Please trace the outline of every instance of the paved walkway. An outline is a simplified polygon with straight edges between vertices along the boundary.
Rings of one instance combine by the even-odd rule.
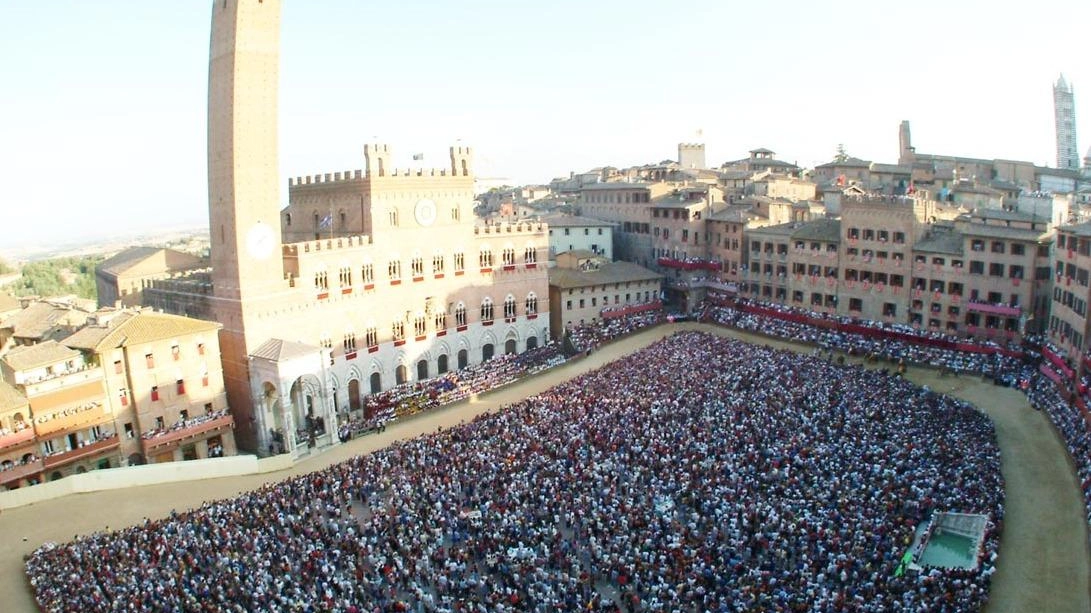
[[[1044,414],[1030,409],[1023,394],[969,378],[939,378],[934,371],[912,368],[908,374],[913,381],[961,397],[983,408],[996,422],[1002,457],[1002,471],[1007,484],[1006,519],[988,613],[1036,611],[1086,613],[1091,610],[1087,532],[1076,479],[1063,449]],[[371,452],[392,442],[450,426],[524,398],[632,352],[679,329],[705,329],[759,343],[803,351],[811,349],[720,328],[690,323],[661,326],[618,341],[590,356],[485,395],[417,416],[389,427],[384,434],[366,436],[300,462],[290,470],[274,473],[81,494],[0,513],[0,610],[11,613],[36,611],[22,568],[22,557],[45,541],[66,541],[77,535],[139,523],[144,517],[160,517],[174,510],[199,506],[202,502],[233,496],[266,483],[309,472],[358,454]]]

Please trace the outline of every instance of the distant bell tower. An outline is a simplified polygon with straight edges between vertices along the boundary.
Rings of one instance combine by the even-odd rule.
[[[1073,88],[1066,81],[1062,73],[1053,88],[1057,157],[1057,169],[1079,170],[1079,160],[1077,150]]]
[[[208,106],[208,171],[209,213],[214,297],[238,301],[246,296],[273,290],[283,278],[278,168],[277,110],[281,0],[214,0],[210,49]]]

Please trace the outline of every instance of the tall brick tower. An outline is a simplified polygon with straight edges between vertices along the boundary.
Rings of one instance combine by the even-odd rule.
[[[214,0],[212,10],[208,102],[208,181],[213,287],[211,303],[214,318],[223,325],[220,341],[228,399],[236,418],[240,447],[253,448],[254,443],[247,361],[248,350],[268,337],[261,325],[262,315],[286,288],[281,250],[277,122],[279,43],[281,0]]]

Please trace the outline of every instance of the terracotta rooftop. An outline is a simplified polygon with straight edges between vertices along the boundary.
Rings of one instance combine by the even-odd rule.
[[[4,381],[0,379],[0,412],[5,412],[29,406],[27,398],[15,388]]]
[[[222,326],[218,323],[150,311],[142,311],[130,313],[122,313],[109,320],[105,325],[89,324],[64,341],[67,346],[99,352],[112,348],[131,346],[203,332],[215,332]]]
[[[87,313],[70,307],[56,305],[49,302],[40,301],[32,303],[26,308],[13,314],[2,322],[1,327],[13,329],[13,336],[20,338],[40,339],[47,335],[50,331],[59,326],[78,325],[86,320]]]
[[[833,242],[840,241],[841,221],[837,219],[819,219],[814,221],[805,222],[796,229],[791,235],[793,239],[810,240],[817,240]]]
[[[583,271],[575,269],[557,268],[549,268],[548,281],[549,285],[564,289],[636,281],[654,280],[663,279],[662,275],[633,263],[621,261],[601,264],[597,270]]]
[[[13,347],[2,359],[15,371],[23,371],[58,363],[67,360],[80,357],[79,352],[64,346],[51,339],[37,344]]]
[[[569,215],[557,215],[544,217],[540,220],[546,223],[551,227],[583,227],[587,226],[592,227],[609,227],[616,226],[616,223],[581,216]]]
[[[302,357],[317,355],[322,350],[318,347],[298,342],[276,339],[270,339],[251,352],[250,357],[276,362]]]

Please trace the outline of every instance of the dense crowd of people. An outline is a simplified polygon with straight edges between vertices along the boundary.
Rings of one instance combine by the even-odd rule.
[[[1003,510],[999,455],[991,422],[970,406],[873,371],[697,332],[677,333],[630,356],[473,422],[416,439],[301,477],[120,531],[95,533],[64,545],[46,544],[28,558],[26,569],[37,600],[44,611],[452,611],[496,612],[521,611],[972,611],[985,604]],[[978,571],[900,572],[899,561],[912,544],[914,529],[936,510],[987,514],[991,521]]]
[[[1085,507],[1087,521],[1091,525],[1091,430],[1082,412],[1072,406],[1070,393],[1065,393],[1045,377],[1038,375],[1027,391],[1029,402],[1036,408],[1046,412],[1060,435],[1075,466],[1077,479],[1079,483]]]
[[[900,340],[849,333],[716,304],[706,304],[699,310],[699,319],[747,331],[755,332],[791,341],[813,344],[823,349],[844,352],[850,355],[867,356],[886,361],[928,365],[945,369],[955,374],[969,373],[999,377],[1022,368],[1022,361],[999,353],[969,352]],[[922,333],[908,328],[922,338],[935,338],[934,333]],[[909,331],[891,327],[905,334]]]
[[[870,355],[907,361],[935,367],[946,368],[957,373],[985,374],[1008,386],[1015,387],[1026,393],[1032,406],[1045,411],[1062,439],[1074,464],[1086,511],[1087,522],[1091,527],[1091,425],[1076,403],[1078,397],[1091,406],[1091,379],[1086,376],[1076,385],[1066,384],[1067,376],[1049,361],[1040,359],[1040,353],[1045,349],[1056,355],[1064,355],[1063,351],[1042,335],[1027,335],[1019,348],[1033,359],[1023,361],[997,354],[990,355],[938,348],[887,339],[879,340],[856,334],[847,334],[819,327],[741,311],[727,306],[708,304],[701,309],[701,317],[706,321],[793,341],[803,342],[855,355]],[[932,337],[936,333],[916,332],[923,337]]]
[[[659,324],[665,321],[668,315],[662,309],[647,311],[609,319],[601,319],[589,323],[577,324],[565,330],[574,350],[578,352],[588,351],[619,337],[633,333],[647,327]]]
[[[505,385],[525,376],[534,374],[563,363],[565,359],[558,343],[550,343],[518,354],[507,354],[495,356],[488,360],[420,382],[406,382],[386,391],[367,396],[364,400],[366,418],[357,418],[378,427],[388,421],[455,402]]]

